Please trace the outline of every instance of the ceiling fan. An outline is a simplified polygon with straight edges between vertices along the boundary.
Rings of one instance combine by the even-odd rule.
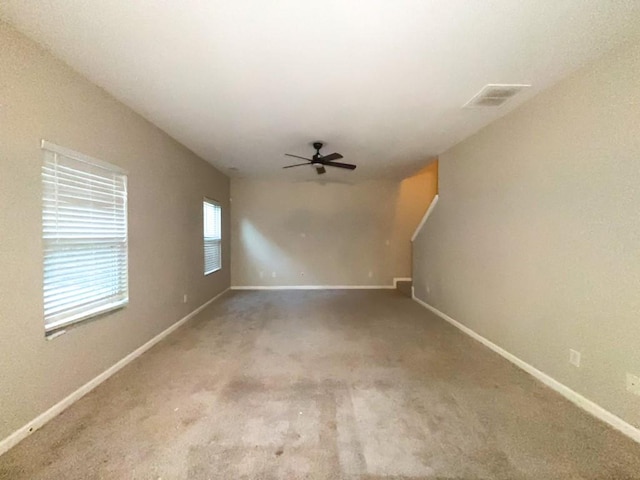
[[[323,142],[314,142],[312,147],[316,149],[316,153],[312,157],[312,159],[290,154],[285,154],[285,156],[299,158],[307,161],[307,163],[296,164],[283,167],[284,168],[289,168],[306,165],[312,165],[316,170],[316,174],[324,174],[326,171],[324,167],[329,166],[352,170],[356,169],[356,165],[344,163],[340,163],[335,161],[344,158],[340,153],[334,153],[324,156],[320,154],[320,150],[323,146]]]

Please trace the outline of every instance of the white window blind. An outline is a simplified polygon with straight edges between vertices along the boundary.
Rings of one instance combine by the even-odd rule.
[[[205,275],[221,269],[221,238],[222,234],[221,229],[221,206],[211,200],[205,199],[203,203],[204,249],[204,271]]]
[[[43,199],[44,289],[44,312],[45,330],[50,331],[123,306],[128,302],[127,203],[127,178],[125,173],[119,168],[43,141],[44,156],[42,169]]]

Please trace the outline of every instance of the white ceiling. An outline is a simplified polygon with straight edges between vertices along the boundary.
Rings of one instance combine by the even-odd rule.
[[[359,167],[353,172],[329,168],[324,181],[406,176],[427,161],[587,62],[640,32],[640,0],[123,0],[0,0],[0,15],[93,81],[226,173],[235,176],[276,176],[295,179],[314,178],[313,168],[279,169],[289,163],[283,152],[307,156],[312,153],[309,143],[317,139],[327,142],[325,153],[339,152]],[[460,109],[486,83],[531,83],[533,87],[499,109]]]

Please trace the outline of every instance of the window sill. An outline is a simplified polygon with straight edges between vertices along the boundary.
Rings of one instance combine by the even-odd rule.
[[[218,268],[214,270],[209,271],[204,273],[204,276],[207,276],[211,274],[222,270],[222,267]]]
[[[67,319],[57,321],[45,326],[45,338],[48,340],[52,340],[66,333],[66,328],[95,319],[102,316],[124,308],[128,305],[128,298],[127,300],[116,302],[93,309],[74,316]]]

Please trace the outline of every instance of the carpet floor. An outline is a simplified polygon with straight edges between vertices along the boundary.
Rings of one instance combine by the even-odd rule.
[[[480,344],[396,291],[301,291],[231,292],[0,458],[0,479],[133,479],[156,480],[193,479],[343,479],[374,480],[427,479],[432,480],[529,479],[616,480],[640,478],[640,446],[584,412]]]

